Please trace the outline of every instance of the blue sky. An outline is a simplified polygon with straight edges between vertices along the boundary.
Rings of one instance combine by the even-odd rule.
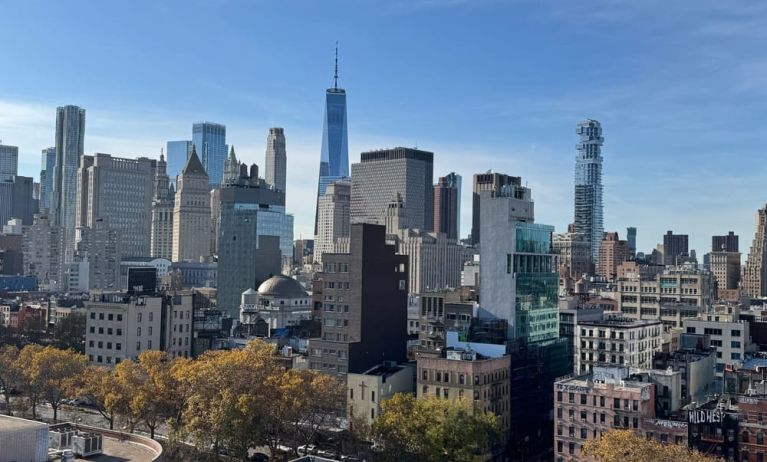
[[[362,150],[402,145],[435,151],[435,177],[454,170],[464,176],[462,234],[469,233],[471,174],[490,169],[521,176],[533,190],[537,221],[552,224],[561,232],[572,219],[573,173],[577,122],[585,117],[601,120],[604,131],[605,227],[625,235],[625,226],[637,225],[639,250],[651,250],[667,229],[690,234],[691,245],[701,253],[710,249],[710,236],[734,230],[741,235],[741,251],[746,253],[753,237],[754,211],[765,203],[767,120],[767,3],[758,2],[596,0],[591,2],[459,0],[249,1],[3,1],[0,34],[0,140],[20,147],[20,173],[38,177],[41,149],[54,143],[55,106],[74,103],[87,109],[86,153],[105,152],[127,157],[158,155],[168,139],[190,139],[192,122],[209,120],[227,124],[228,139],[242,159],[262,165],[268,127],[284,126],[288,145],[288,210],[295,214],[295,237],[311,235],[321,135],[324,89],[332,84],[333,46],[340,41],[341,84],[347,89],[351,160],[356,163]]]

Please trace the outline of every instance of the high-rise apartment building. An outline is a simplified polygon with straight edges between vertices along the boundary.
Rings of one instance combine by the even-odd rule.
[[[450,288],[454,289],[460,287],[461,281],[461,274],[464,262],[471,257],[465,253],[463,246],[454,239],[449,239],[445,234],[409,229],[401,229],[394,234],[389,234],[388,238],[396,244],[398,254],[407,255],[409,260],[409,285],[411,293],[431,292]]]
[[[343,238],[348,238],[350,233],[351,182],[340,180],[329,184],[324,195],[319,198],[318,207],[317,233],[314,240],[314,261],[322,264],[322,254],[327,253],[333,253],[338,239]]]
[[[39,207],[41,211],[47,211],[51,209],[52,198],[53,180],[56,162],[56,151],[55,147],[49,147],[42,150],[40,181],[40,202]]]
[[[255,289],[272,276],[280,274],[283,257],[292,260],[292,216],[284,214],[284,192],[272,188],[262,179],[258,177],[258,167],[253,163],[249,172],[246,165],[238,163],[233,148],[229,155],[224,180],[220,190],[220,213],[218,251],[218,271],[217,280],[219,309],[237,319],[242,293],[249,289]],[[286,239],[289,246],[283,246]]]
[[[176,186],[177,179],[187,162],[191,154],[194,143],[189,140],[183,140],[179,141],[168,141],[166,144],[167,168],[167,173],[169,177],[169,181],[175,186]]]
[[[94,155],[81,156],[81,165],[78,171],[78,182],[76,210],[78,227],[90,227],[98,219],[107,219],[111,230],[118,232],[123,256],[150,256],[151,232],[151,214],[157,161],[147,158],[129,159],[114,157],[108,154],[98,153]]]
[[[596,274],[610,280],[614,280],[617,276],[617,267],[623,262],[627,260],[629,254],[627,241],[620,240],[617,232],[605,232],[599,248],[599,257],[596,263]]]
[[[406,360],[408,286],[408,262],[406,256],[396,255],[394,246],[386,244],[385,226],[362,223],[351,225],[350,248],[348,253],[324,254],[323,259],[323,269],[318,282],[322,284],[322,331],[320,339],[310,341],[309,368],[342,377],[349,373],[361,373],[384,361],[402,362]]]
[[[193,144],[199,158],[209,178],[209,188],[219,186],[223,178],[224,165],[227,155],[228,147],[226,143],[226,129],[225,125],[209,122],[201,122],[193,124]]]
[[[578,153],[576,157],[575,176],[574,226],[575,232],[583,234],[590,237],[592,261],[596,261],[598,257],[600,244],[603,236],[603,211],[602,158],[601,149],[604,140],[600,123],[595,120],[588,119],[578,123],[576,133],[581,137],[577,146]]]
[[[284,133],[284,128],[269,128],[269,134],[267,140],[267,146],[265,156],[265,181],[274,188],[286,195],[286,171],[287,167],[286,144]]]
[[[349,173],[347,112],[346,91],[338,86],[338,54],[336,49],[334,83],[333,87],[326,90],[325,110],[323,120],[323,133],[318,183],[317,202],[323,196],[328,185],[333,182],[344,179],[348,179]],[[317,226],[318,212],[316,212],[314,234],[318,233]]]
[[[61,282],[62,270],[61,272],[63,237],[60,228],[54,225],[48,214],[39,214],[34,217],[33,225],[23,227],[22,251],[23,255],[24,274],[35,277],[41,287],[56,290]]]
[[[398,147],[396,148],[361,153],[361,162],[352,164],[351,212],[351,223],[362,222],[384,224],[388,205],[400,195],[407,210],[407,219],[408,227],[430,232],[433,226],[434,199],[432,179],[433,175],[433,153],[415,149]]]
[[[521,177],[516,177],[500,173],[490,171],[480,174],[474,174],[473,179],[472,212],[471,244],[476,245],[480,242],[480,224],[481,208],[480,195],[481,191],[499,191],[508,187],[511,189],[522,186],[521,181]]]
[[[123,254],[120,232],[111,227],[108,218],[97,218],[85,226],[77,227],[75,233],[75,247],[74,262],[65,264],[65,271],[80,281],[77,285],[85,289],[114,289],[120,287],[120,262]],[[69,281],[68,286],[76,285]]]
[[[167,165],[162,153],[155,172],[153,191],[153,196],[151,208],[151,247],[150,256],[157,258],[163,258],[169,260],[172,258],[173,245],[173,221],[175,192],[172,187],[167,172]]]
[[[0,180],[4,176],[14,176],[18,174],[18,146],[13,146],[0,144]]]
[[[74,257],[75,231],[77,224],[76,210],[77,198],[77,172],[80,166],[80,160],[84,152],[85,110],[79,107],[71,105],[57,108],[55,150],[56,148],[56,159],[53,179],[52,198],[51,208],[54,220],[54,224],[62,228],[63,250],[63,262],[72,262]]]
[[[444,177],[440,177],[434,188],[434,221],[433,230],[438,233],[445,233],[449,239],[458,239],[460,232],[460,219],[461,189],[462,177],[454,172],[452,172]]]
[[[555,268],[551,242],[554,226],[534,223],[534,205],[529,187],[507,185],[496,191],[484,191],[480,192],[481,212],[480,220],[482,241],[480,245],[480,318],[500,319],[508,321],[508,339],[514,338],[529,342],[534,342],[558,338],[558,275]]]
[[[729,231],[727,235],[716,236],[712,236],[712,252],[717,252],[721,251],[730,252],[739,252],[739,236],[733,233],[733,231]]]
[[[689,255],[688,239],[688,235],[684,234],[675,234],[669,230],[663,237],[664,261],[664,265],[676,265],[681,263],[680,257],[685,257]]]
[[[209,182],[208,176],[193,147],[193,151],[178,180],[178,187],[174,201],[172,262],[185,261],[198,262],[201,257],[208,257],[210,248],[210,230],[211,226]]]

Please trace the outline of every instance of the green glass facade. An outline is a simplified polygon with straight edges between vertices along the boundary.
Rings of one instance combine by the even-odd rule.
[[[515,227],[515,253],[513,257],[513,271],[515,275],[516,289],[515,314],[516,338],[526,338],[529,343],[559,338],[558,276],[555,271],[551,246],[551,236],[554,230],[553,226],[523,222],[516,222]]]

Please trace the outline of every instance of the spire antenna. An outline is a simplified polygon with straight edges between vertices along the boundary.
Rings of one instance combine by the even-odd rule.
[[[334,83],[334,89],[338,90],[338,41],[336,41],[335,54],[335,64]]]

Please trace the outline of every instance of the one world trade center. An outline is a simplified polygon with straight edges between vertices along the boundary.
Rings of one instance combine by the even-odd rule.
[[[324,195],[328,185],[339,180],[348,179],[349,173],[348,139],[347,126],[346,93],[344,89],[338,87],[338,50],[336,46],[334,82],[333,87],[326,90],[326,100],[323,124],[323,133],[319,173],[317,202]],[[315,234],[317,234],[317,213],[315,213]]]

